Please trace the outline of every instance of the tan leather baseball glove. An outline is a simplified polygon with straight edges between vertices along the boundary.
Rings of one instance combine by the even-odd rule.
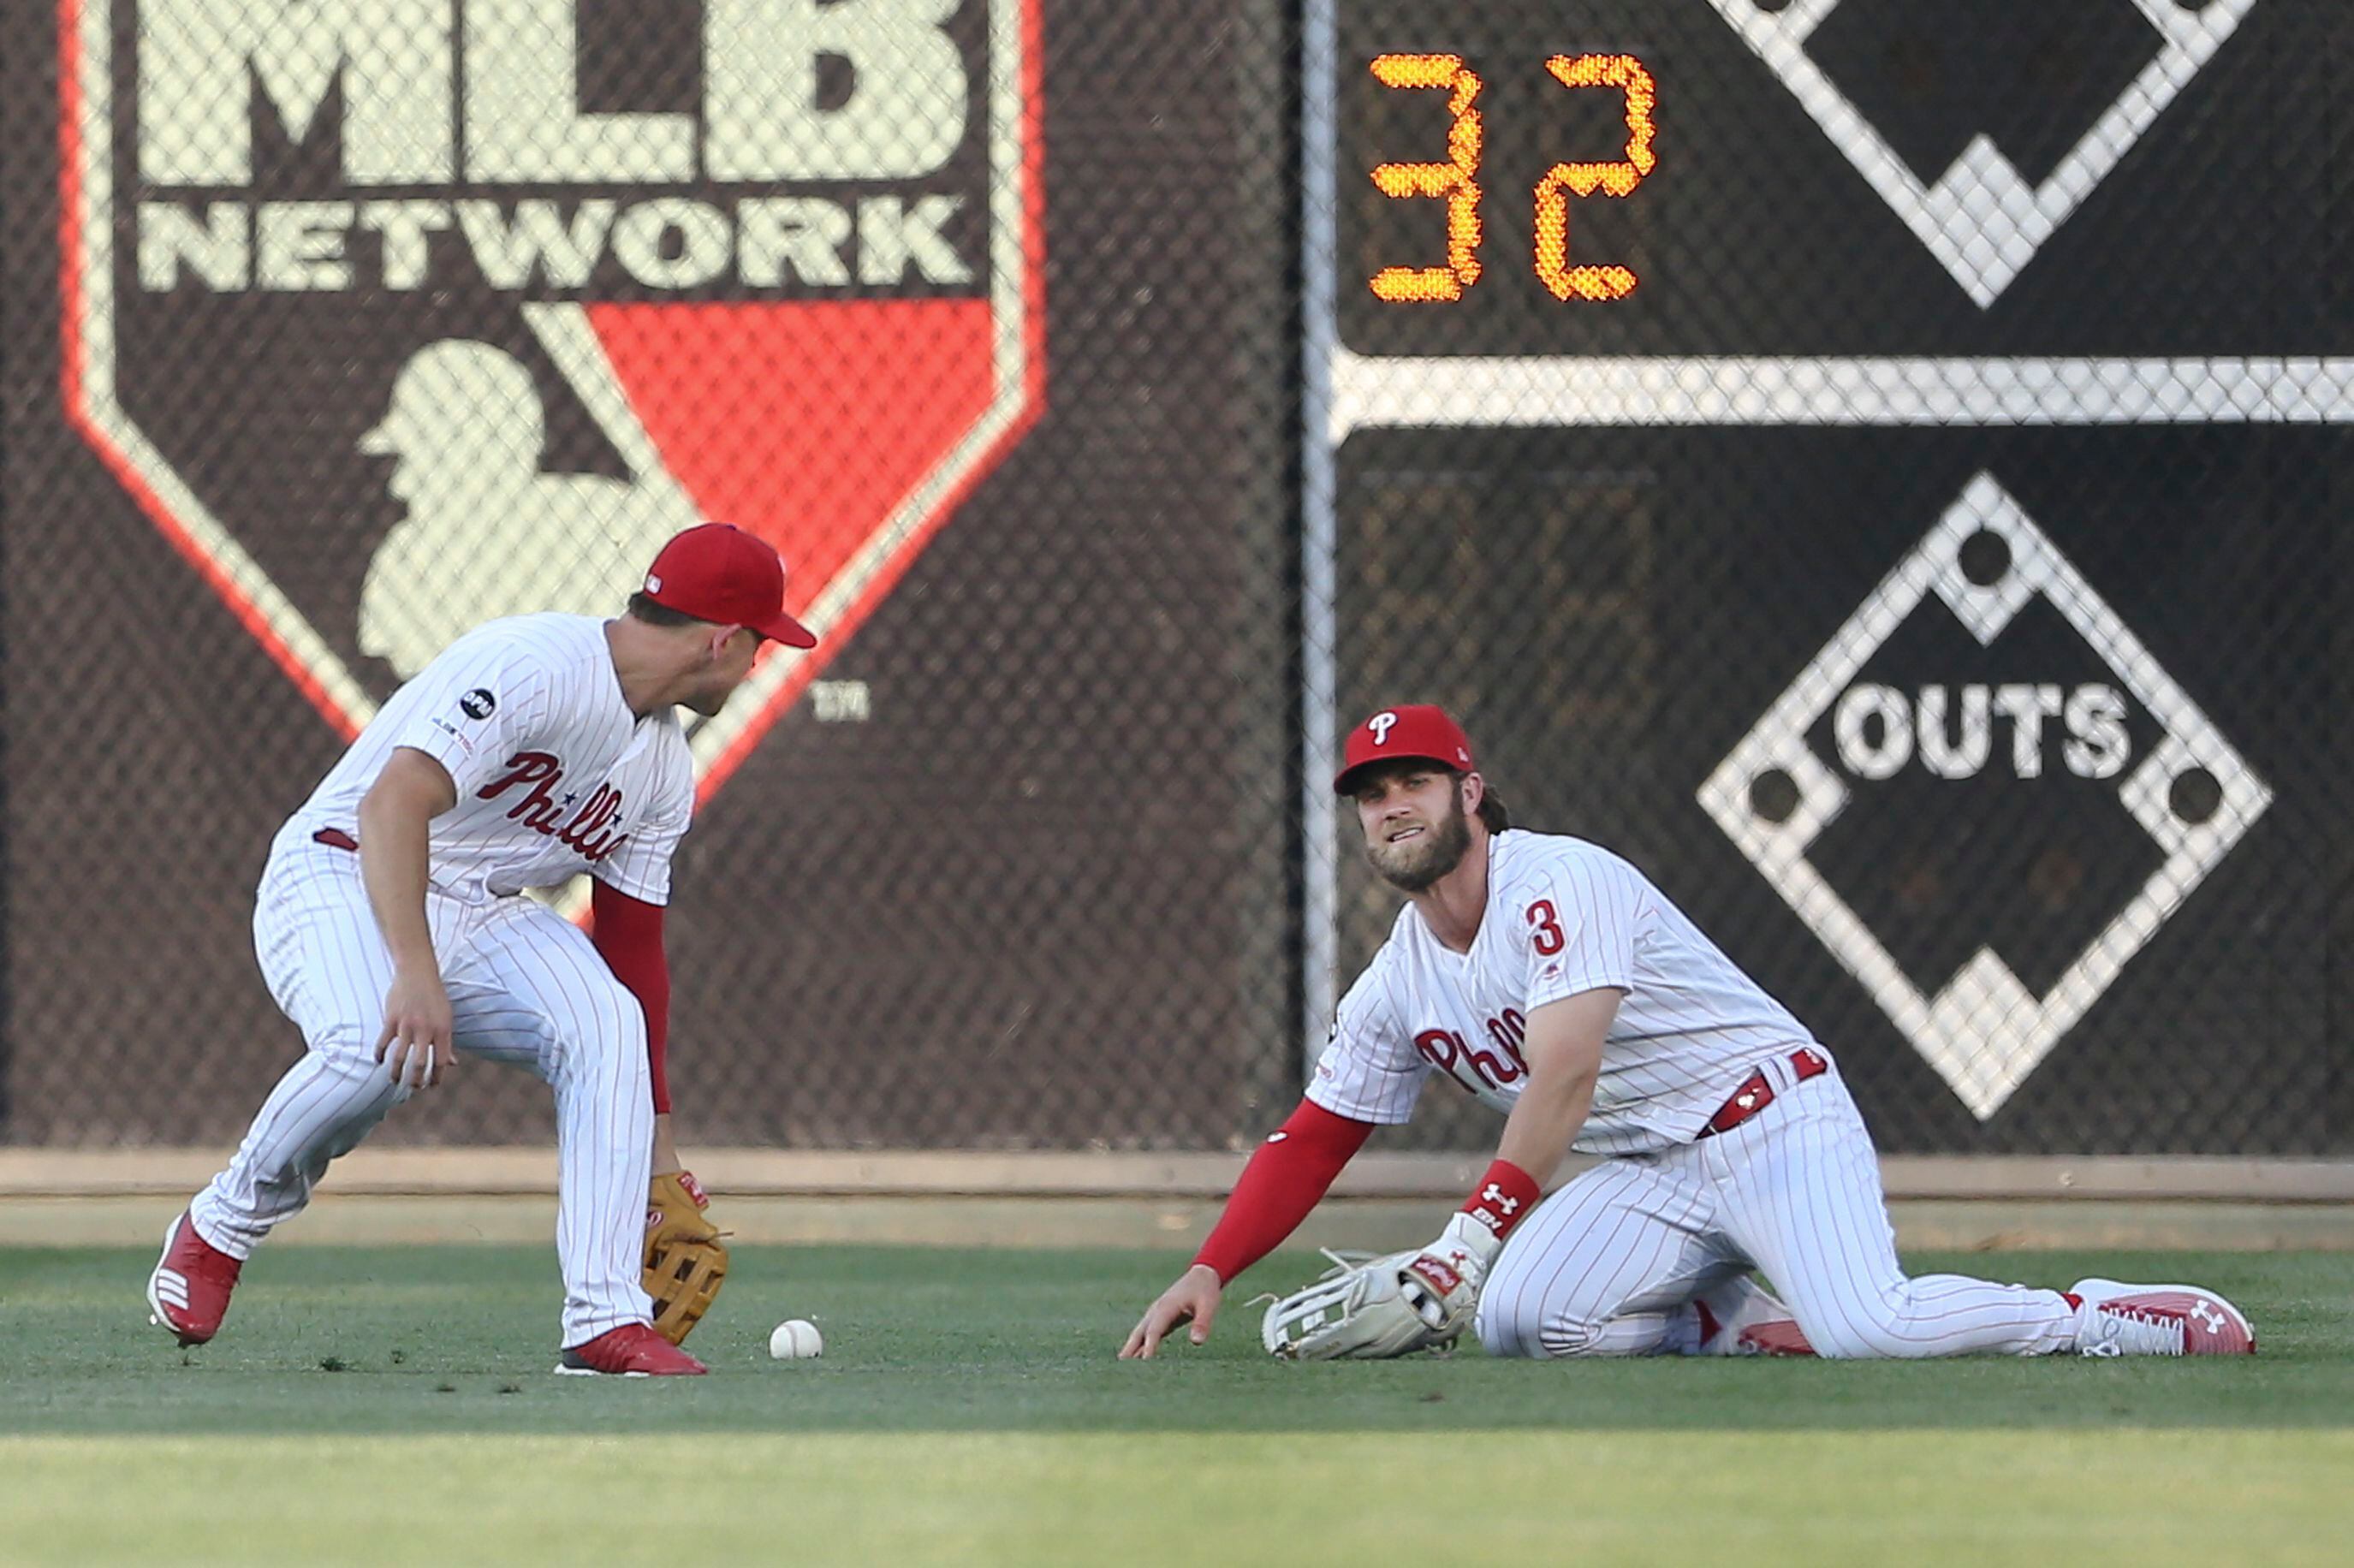
[[[691,1174],[682,1171],[654,1176],[652,1181],[648,1204],[642,1283],[654,1306],[652,1328],[674,1345],[682,1342],[712,1305],[727,1272],[728,1255],[722,1234],[705,1216],[709,1199]]]

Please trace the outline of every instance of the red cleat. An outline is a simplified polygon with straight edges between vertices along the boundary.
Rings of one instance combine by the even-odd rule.
[[[1787,1307],[1768,1290],[1747,1277],[1741,1276],[1696,1300],[1702,1337],[1699,1354],[1725,1355],[1812,1356],[1816,1353]]]
[[[1734,1354],[1812,1357],[1816,1352],[1795,1319],[1786,1318],[1758,1322],[1742,1330],[1736,1338]]]
[[[2078,1282],[2069,1293],[2080,1300],[2074,1331],[2077,1352],[2088,1356],[2159,1355],[2168,1356],[2253,1354],[2256,1348],[2253,1331],[2245,1316],[2221,1296],[2187,1285],[2129,1285],[2094,1277]]]
[[[564,1351],[556,1372],[571,1375],[668,1376],[705,1374],[707,1368],[642,1324],[629,1324],[610,1330],[582,1344]]]
[[[183,1347],[206,1343],[218,1331],[241,1270],[241,1262],[205,1242],[184,1211],[166,1233],[164,1253],[148,1281],[147,1297],[154,1322],[174,1333]]]

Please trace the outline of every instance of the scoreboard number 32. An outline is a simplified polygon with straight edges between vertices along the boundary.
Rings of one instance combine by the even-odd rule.
[[[1370,279],[1371,291],[1382,300],[1399,302],[1444,302],[1458,299],[1481,277],[1480,167],[1484,138],[1479,100],[1482,81],[1459,55],[1389,53],[1373,58],[1371,71],[1387,89],[1447,92],[1450,121],[1445,162],[1386,162],[1371,170],[1373,183],[1391,199],[1430,198],[1446,202],[1447,240],[1446,266],[1383,268]],[[1571,265],[1568,257],[1568,196],[1624,198],[1653,170],[1655,80],[1639,61],[1628,55],[1554,55],[1544,68],[1565,90],[1608,89],[1622,94],[1628,137],[1622,159],[1609,162],[1564,162],[1553,164],[1533,187],[1532,263],[1539,278],[1557,299],[1605,302],[1626,297],[1638,282],[1628,268],[1614,265]]]

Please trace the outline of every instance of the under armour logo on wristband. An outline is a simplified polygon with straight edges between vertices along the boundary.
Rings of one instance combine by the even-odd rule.
[[[1461,1210],[1474,1218],[1500,1239],[1508,1235],[1520,1222],[1522,1211],[1533,1205],[1542,1197],[1542,1189],[1528,1173],[1508,1160],[1500,1159],[1493,1162]]]

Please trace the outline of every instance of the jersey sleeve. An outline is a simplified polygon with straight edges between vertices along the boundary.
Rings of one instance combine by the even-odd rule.
[[[666,906],[670,899],[672,862],[677,846],[691,826],[695,802],[695,783],[692,757],[682,736],[673,737],[664,758],[659,798],[640,825],[615,853],[593,867],[592,875],[603,885],[649,905]]]
[[[1416,1050],[1397,1017],[1389,988],[1386,963],[1378,956],[1351,988],[1338,1007],[1332,1035],[1305,1089],[1305,1097],[1335,1115],[1368,1123],[1396,1126],[1408,1120],[1431,1065]]]
[[[1649,899],[1643,881],[1631,866],[1613,857],[1582,855],[1553,862],[1521,881],[1510,912],[1526,956],[1526,1011],[1591,991],[1608,988],[1632,991],[1637,935]]]
[[[449,773],[461,800],[474,793],[506,768],[518,753],[530,749],[529,737],[546,720],[553,701],[554,673],[527,648],[495,638],[470,637],[452,646],[414,678],[424,688],[393,744],[431,755]]]

